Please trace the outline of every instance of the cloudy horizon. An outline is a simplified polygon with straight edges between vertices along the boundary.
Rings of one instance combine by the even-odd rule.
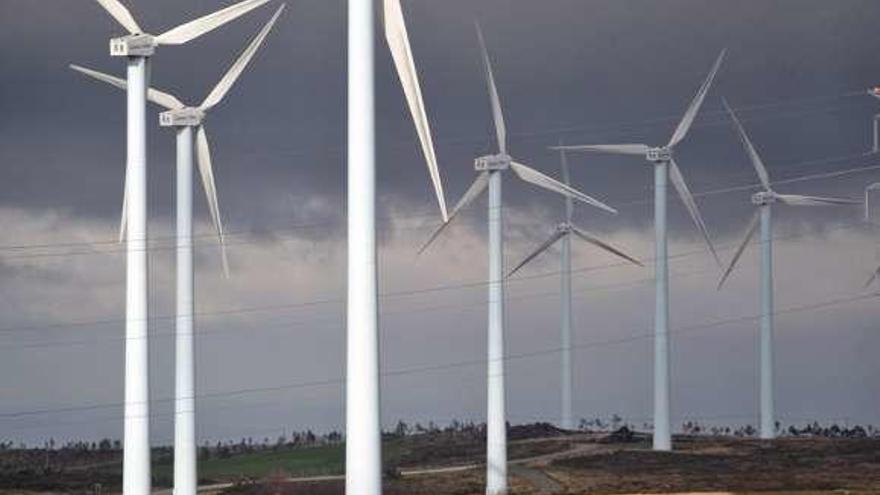
[[[546,147],[557,143],[664,142],[720,50],[729,52],[699,119],[677,157],[726,264],[752,215],[755,175],[720,104],[723,96],[737,109],[780,191],[861,199],[865,185],[880,178],[880,163],[870,151],[872,117],[880,105],[864,91],[880,81],[871,59],[880,43],[873,21],[880,5],[866,1],[749,1],[747,7],[700,0],[667,1],[555,0],[540,5],[520,0],[403,1],[449,203],[454,204],[473,178],[473,158],[491,151],[491,124],[472,23],[478,19],[486,36],[507,118],[513,155],[550,175],[559,176],[559,158]],[[232,277],[224,280],[201,189],[195,194],[198,428],[200,440],[274,436],[285,428],[324,431],[343,427],[345,240],[345,3],[293,0],[245,75],[208,119],[221,209],[228,230]],[[8,0],[0,6],[0,109],[0,156],[6,176],[0,183],[0,274],[0,440],[40,443],[45,439],[121,438],[124,256],[116,242],[124,163],[124,97],[66,68],[72,62],[119,75],[123,64],[107,55],[107,40],[120,30],[94,1],[68,2],[60,10],[32,0]],[[381,318],[384,423],[483,419],[485,403],[485,201],[477,201],[425,255],[415,253],[440,220],[433,193],[384,40],[376,41]],[[876,351],[880,340],[871,310],[877,301],[861,288],[878,261],[876,229],[861,222],[858,207],[815,209],[776,208],[777,411],[783,421],[845,421],[880,425]],[[641,159],[571,154],[572,184],[620,209],[616,217],[579,204],[574,222],[602,234],[648,262],[646,268],[628,267],[586,245],[575,244],[575,414],[580,418],[620,416],[641,425],[651,415],[652,171]],[[670,194],[673,355],[672,410],[675,425],[689,418],[757,425],[757,250],[751,245],[724,291],[715,291],[720,274],[678,199]],[[508,409],[511,422],[558,421],[559,253],[551,250],[510,281],[507,294]],[[154,445],[171,443],[173,384],[173,251],[173,138],[155,123],[157,108],[149,108],[151,378]],[[191,45],[158,50],[153,65],[153,84],[189,101],[201,101],[248,39],[272,13],[265,7]],[[511,267],[551,233],[562,214],[562,200],[508,177],[505,183],[505,266]],[[127,2],[145,27],[161,30],[229,3],[221,0]]]

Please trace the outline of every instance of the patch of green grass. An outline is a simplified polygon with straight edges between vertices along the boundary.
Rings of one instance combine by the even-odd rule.
[[[199,459],[198,466],[200,479],[217,481],[235,479],[242,477],[261,478],[277,472],[282,472],[292,477],[343,474],[345,452],[343,446],[322,446],[318,447],[287,450],[259,452],[222,458]],[[155,477],[172,476],[173,465],[155,466]]]

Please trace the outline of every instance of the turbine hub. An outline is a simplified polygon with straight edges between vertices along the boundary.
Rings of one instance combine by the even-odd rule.
[[[768,191],[760,191],[762,192],[755,193],[752,197],[752,202],[754,205],[761,206],[772,204],[776,202],[777,200],[775,193]]]
[[[204,111],[193,107],[186,107],[167,111],[160,113],[160,127],[194,127],[200,125],[204,119],[205,115]]]
[[[118,38],[110,39],[110,55],[117,57],[125,57],[136,56],[147,57],[153,55],[156,45],[154,37],[148,34],[134,34]]]
[[[557,225],[557,231],[560,232],[567,233],[571,231],[573,226],[569,223],[567,222],[563,222]]]
[[[511,156],[504,154],[499,154],[497,155],[491,155],[480,157],[475,160],[475,170],[479,172],[502,170],[509,168],[511,160]]]
[[[648,150],[647,155],[647,160],[654,163],[663,163],[671,161],[672,157],[672,150],[667,147],[656,147]]]

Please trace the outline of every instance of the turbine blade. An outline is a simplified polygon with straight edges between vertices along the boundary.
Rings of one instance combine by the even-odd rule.
[[[877,279],[880,274],[880,267],[878,267],[872,274],[865,284],[863,289],[866,289],[872,285]]]
[[[225,241],[225,236],[220,213],[209,145],[205,129],[203,125],[198,127],[197,136],[197,150],[198,166],[206,196],[212,220],[217,231],[221,252],[224,274],[228,279],[229,275],[229,269]]]
[[[123,90],[127,90],[127,81],[120,78],[74,64],[70,64],[70,68],[87,76],[106,83]],[[183,108],[185,105],[172,95],[149,87],[147,95],[148,100],[165,108],[169,109],[176,109]]]
[[[713,245],[706,226],[699,211],[695,200],[689,189],[679,168],[674,160],[670,160],[669,164],[670,166],[670,178],[680,197],[685,206],[704,239],[705,242],[717,264],[721,267],[721,262]]]
[[[555,233],[524,259],[512,270],[507,274],[506,278],[510,277],[535,258],[555,244],[558,240],[568,234],[562,230],[557,230]]]
[[[570,176],[566,149],[560,149],[560,155],[562,174],[564,184],[570,187]],[[566,222],[570,223],[572,218],[574,205],[571,196],[565,196],[565,214]]]
[[[100,5],[118,22],[131,34],[135,34],[142,33],[143,31],[135,20],[131,13],[122,3],[117,0],[96,0]]]
[[[177,45],[186,43],[231,21],[268,2],[270,0],[243,0],[243,1],[208,15],[199,18],[174,28],[156,37],[155,42],[160,45]]]
[[[479,23],[475,23],[481,51],[483,64],[488,87],[495,129],[500,153],[507,154],[506,129],[502,108],[489,56]]]
[[[834,206],[857,205],[861,205],[862,202],[847,199],[824,197],[798,195],[784,194],[776,194],[775,197],[785,204],[793,206]]]
[[[721,278],[716,289],[720,290],[730,275],[756,231],[759,224],[760,216],[760,210],[757,210],[753,215],[747,228],[746,234],[737,249],[730,263]]]
[[[522,180],[546,189],[580,201],[616,215],[617,210],[596,199],[589,196],[534,169],[520,163],[515,162],[511,162],[511,167],[518,177]]]
[[[683,140],[686,136],[698,112],[724,59],[726,52],[726,48],[720,54],[716,60],[708,76],[701,86],[685,113],[682,119],[669,142],[668,147],[673,147]]]
[[[477,177],[453,209],[449,217],[449,220],[443,223],[439,228],[434,231],[426,243],[418,251],[419,254],[423,253],[457,216],[459,212],[480,196],[480,194],[487,188],[489,181],[489,172],[482,172]]]
[[[585,241],[615,255],[632,263],[643,268],[644,264],[640,260],[609,243],[603,240],[593,233],[580,229],[576,227],[572,227],[572,231],[580,238]]]
[[[627,144],[587,145],[563,146],[559,146],[551,147],[551,149],[565,151],[586,151],[613,154],[631,155],[646,156],[650,147],[644,144],[631,144]]]
[[[424,103],[419,80],[412,53],[406,26],[399,0],[384,0],[385,35],[409,108],[420,142],[440,209],[442,218],[444,223],[449,221],[445,195],[436,156],[431,130]]]
[[[771,190],[769,175],[766,168],[748,136],[744,128],[733,110],[728,104],[727,99],[722,99],[724,106],[731,117],[734,123],[741,141],[748,154],[751,161],[757,173],[762,184],[767,191]]]
[[[222,101],[225,96],[243,72],[273,27],[278,18],[285,8],[285,4],[282,4],[275,13],[241,54],[218,83],[209,94],[200,106],[201,109],[206,111],[212,108]]]

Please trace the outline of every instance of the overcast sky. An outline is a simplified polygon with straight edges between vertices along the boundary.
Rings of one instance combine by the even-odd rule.
[[[455,202],[473,178],[473,158],[491,151],[489,111],[472,21],[479,20],[487,38],[507,119],[513,156],[549,174],[559,175],[559,162],[547,146],[557,143],[643,142],[662,145],[721,49],[729,53],[692,132],[678,150],[678,162],[698,199],[723,261],[728,261],[753,210],[748,200],[757,179],[720,105],[724,95],[740,113],[775,181],[880,165],[870,151],[870,119],[880,106],[864,90],[880,81],[874,58],[880,46],[880,3],[869,1],[546,0],[405,0],[403,4],[450,204]],[[197,198],[197,345],[198,427],[200,439],[276,436],[283,430],[343,428],[345,236],[345,1],[294,0],[243,77],[208,119],[221,207],[229,235],[232,278],[224,281],[202,193]],[[125,121],[123,94],[69,71],[72,62],[121,76],[124,63],[108,56],[108,38],[121,34],[119,26],[91,0],[5,0],[0,3],[0,225],[5,235],[0,245],[0,440],[121,437],[124,258],[115,238],[122,193]],[[479,202],[425,255],[414,254],[440,220],[429,181],[384,39],[376,38],[381,319],[384,421],[482,420],[485,406],[485,202]],[[860,221],[858,208],[790,209],[776,208],[777,410],[784,422],[835,420],[879,424],[877,299],[857,299],[878,258],[877,233]],[[714,290],[720,274],[677,198],[670,197],[672,270],[673,412],[676,423],[692,418],[732,424],[756,424],[758,273],[755,247],[748,251],[724,292]],[[576,415],[588,418],[618,414],[640,425],[651,416],[652,267],[627,268],[589,246],[574,244]],[[507,315],[508,409],[511,421],[557,420],[559,413],[559,252],[551,250],[509,283]],[[174,135],[157,125],[157,108],[149,111],[149,207],[151,226],[151,375],[155,443],[171,443],[173,380],[173,259],[168,248],[173,225]],[[579,205],[575,221],[650,260],[652,249],[651,170],[641,158],[571,156],[574,185],[620,209],[616,217]],[[266,7],[183,47],[161,47],[153,59],[152,83],[190,103],[200,102],[273,9]],[[505,184],[507,266],[512,266],[552,232],[563,211],[560,199],[509,177]],[[131,0],[127,3],[144,29],[157,33],[231,3],[227,0]],[[860,198],[865,185],[880,178],[880,171],[856,170],[839,176],[778,185],[778,191]]]

